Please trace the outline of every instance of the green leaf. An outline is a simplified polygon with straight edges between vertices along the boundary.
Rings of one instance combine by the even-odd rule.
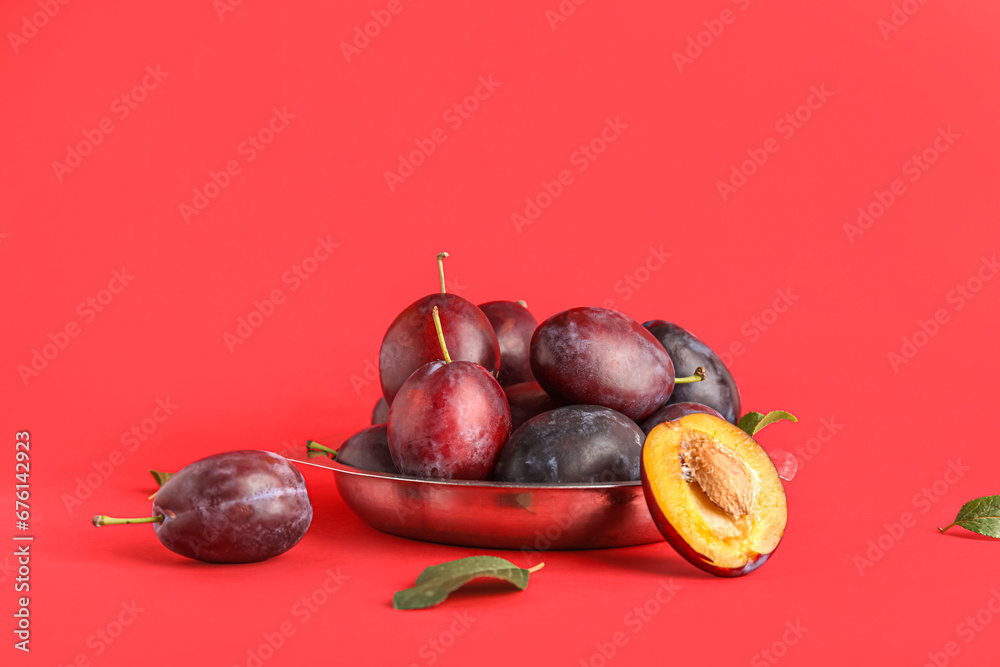
[[[938,529],[943,533],[954,525],[958,525],[976,533],[995,538],[1000,538],[1000,495],[980,497],[967,503],[959,511],[954,522],[943,528]]]
[[[165,482],[172,477],[176,473],[173,473],[157,470],[150,469],[149,471],[152,476],[156,482],[158,487],[162,487]]]
[[[542,563],[529,570],[518,567],[506,559],[489,556],[472,556],[426,568],[417,579],[414,587],[396,592],[393,598],[393,608],[400,610],[423,609],[439,604],[446,599],[448,595],[473,579],[485,577],[503,580],[513,584],[518,590],[524,590],[528,584],[530,573],[541,569]]]
[[[765,415],[759,412],[749,412],[739,419],[738,426],[740,428],[750,435],[753,436],[766,426],[780,420],[789,420],[793,422],[798,422],[797,418],[793,415],[785,411],[775,410],[777,411],[771,411]]]

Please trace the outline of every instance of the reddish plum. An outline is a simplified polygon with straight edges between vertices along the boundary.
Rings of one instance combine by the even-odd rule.
[[[530,342],[538,323],[523,301],[516,302],[508,301],[492,301],[478,305],[493,327],[499,343],[501,358],[498,380],[501,386],[505,387],[534,380],[530,365]]]

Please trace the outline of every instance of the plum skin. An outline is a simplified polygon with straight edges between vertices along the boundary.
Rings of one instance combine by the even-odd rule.
[[[676,373],[682,376],[691,375],[700,366],[706,370],[706,379],[699,382],[676,385],[667,403],[692,402],[704,404],[718,411],[724,419],[735,424],[740,417],[741,403],[739,391],[732,374],[718,355],[695,335],[678,325],[662,320],[651,320],[644,323],[644,327],[650,331],[666,350],[673,362]]]
[[[535,416],[563,406],[563,404],[549,396],[536,381],[530,381],[504,387],[504,391],[509,404],[513,431]]]
[[[674,365],[663,346],[650,331],[624,314],[604,308],[582,307],[564,311],[546,319],[536,330],[531,341],[531,367],[536,379],[549,395],[567,404],[588,404],[604,406],[615,410],[636,421],[643,419],[668,401],[674,388]]]
[[[274,453],[257,450],[239,450],[210,456],[190,464],[166,481],[156,494],[153,503],[153,515],[163,516],[162,522],[154,525],[157,537],[171,551],[190,558],[212,563],[245,563],[261,561],[282,554],[299,542],[311,524],[313,512],[302,473],[287,460]]]
[[[380,397],[373,408],[371,418],[371,425],[383,424],[387,422],[390,407],[384,397]]]
[[[609,408],[592,405],[575,405],[554,409],[531,418],[513,433],[501,451],[492,477],[496,481],[527,483],[582,483],[636,481],[639,477],[639,467],[644,436],[636,424],[626,416]]]
[[[502,388],[534,380],[530,365],[530,342],[537,325],[537,321],[527,308],[519,303],[508,301],[491,301],[479,305],[493,327],[499,343],[501,356],[500,369],[497,378]]]
[[[723,415],[709,406],[693,402],[681,402],[677,403],[669,402],[665,406],[661,407],[639,424],[644,433],[648,436],[652,429],[661,423],[678,419],[689,414],[699,413],[710,414],[724,419]]]
[[[401,474],[427,478],[481,480],[490,474],[501,448],[511,433],[509,408],[503,390],[491,373],[478,364],[467,361],[433,361],[423,366],[410,376],[400,389],[391,407],[387,426],[390,454]]]
[[[348,438],[337,450],[335,461],[341,464],[365,470],[395,474],[400,474],[391,457],[388,444],[387,423],[379,423],[364,429]]]

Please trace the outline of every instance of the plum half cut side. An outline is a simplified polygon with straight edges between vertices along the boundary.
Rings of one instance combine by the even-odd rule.
[[[720,577],[743,576],[763,565],[778,546],[787,523],[787,501],[777,470],[763,449],[745,432],[723,419],[709,414],[690,414],[679,419],[658,425],[649,434],[644,444],[641,462],[641,476],[645,497],[654,522],[669,544],[683,557],[698,568]]]

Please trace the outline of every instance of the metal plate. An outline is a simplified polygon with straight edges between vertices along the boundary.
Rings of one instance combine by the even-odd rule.
[[[558,550],[620,547],[646,544],[664,540],[652,521],[640,482],[549,485],[524,485],[495,482],[423,479],[367,471],[339,464],[324,457],[298,461],[334,470],[338,490],[345,503],[355,514],[372,527],[391,534],[419,540],[471,547],[526,550]]]

